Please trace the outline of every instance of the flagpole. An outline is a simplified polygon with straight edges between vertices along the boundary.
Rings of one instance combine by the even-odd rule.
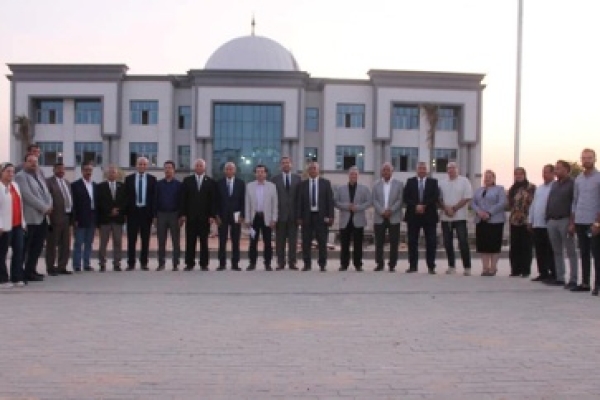
[[[521,118],[521,84],[522,62],[522,47],[523,25],[523,0],[518,0],[518,17],[517,40],[517,60],[516,83],[515,121],[514,144],[514,167],[516,168],[520,166],[520,140]]]

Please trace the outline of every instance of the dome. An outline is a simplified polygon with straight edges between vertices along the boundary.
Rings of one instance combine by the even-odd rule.
[[[265,37],[251,35],[237,38],[231,40],[219,47],[210,57],[205,65],[205,69],[218,70],[253,70],[276,71],[299,71],[299,67],[293,55],[280,44],[273,40]]]

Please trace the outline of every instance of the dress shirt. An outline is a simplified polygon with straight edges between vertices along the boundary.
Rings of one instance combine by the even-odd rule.
[[[200,191],[204,178],[204,174],[201,175],[195,174],[196,182],[198,191],[199,189]]]
[[[174,212],[178,211],[179,207],[179,197],[181,185],[181,182],[176,179],[172,179],[169,181],[166,179],[162,179],[157,183],[156,194],[157,203],[156,206],[156,212]]]
[[[575,215],[574,220],[575,224],[592,224],[596,221],[597,215],[600,211],[600,172],[595,168],[590,175],[586,175],[582,173],[576,178],[575,183],[573,203],[572,210]]]
[[[389,209],[389,199],[391,188],[391,179],[386,182],[387,181],[383,180],[383,184],[384,202],[384,207],[385,209]]]
[[[65,212],[67,213],[71,213],[72,209],[72,200],[70,192],[67,185],[64,180],[63,178],[59,178],[57,177],[56,179],[58,183],[59,187],[59,188],[64,199],[65,207]]]
[[[139,207],[145,207],[147,204],[146,194],[147,192],[147,173],[143,173],[142,177],[140,177],[140,173],[136,173],[135,187],[136,193],[136,205]],[[139,182],[140,180],[141,179],[142,183],[142,191],[141,202],[139,202]]]
[[[256,190],[256,194],[257,212],[264,212],[264,189],[265,185],[264,182],[261,183],[257,181]]]
[[[91,201],[91,210],[95,210],[94,193],[94,189],[92,180],[88,181],[85,179],[83,179],[83,181]]]
[[[227,192],[230,197],[233,193],[234,187],[234,182],[235,182],[234,178],[228,178],[226,179],[227,191]]]
[[[546,223],[546,211],[548,199],[552,186],[553,182],[549,182],[551,183],[539,185],[536,189],[535,194],[529,212],[528,221],[532,226],[534,228],[546,228],[547,224]]]
[[[309,200],[311,208],[311,212],[318,212],[319,210],[318,206],[319,202],[318,200],[319,198],[319,178],[317,177],[315,178],[309,178]],[[312,201],[312,193],[313,183],[315,186],[315,194],[316,204],[313,208]]]

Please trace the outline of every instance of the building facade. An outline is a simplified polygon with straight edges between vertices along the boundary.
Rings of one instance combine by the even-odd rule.
[[[369,70],[367,79],[316,78],[301,70],[292,54],[275,41],[260,36],[251,35],[234,39],[224,44],[211,55],[203,69],[191,69],[184,75],[128,75],[126,65],[9,64],[11,87],[11,121],[22,115],[29,117],[34,141],[42,147],[41,165],[48,168],[61,159],[70,171],[88,159],[100,166],[114,163],[126,170],[133,168],[137,157],[147,156],[153,168],[161,168],[164,161],[173,159],[181,173],[188,172],[195,158],[205,158],[210,175],[220,176],[224,163],[234,161],[242,178],[251,179],[254,164],[265,164],[272,170],[277,168],[281,156],[289,155],[300,172],[309,160],[319,161],[323,173],[337,183],[345,182],[347,169],[355,164],[362,172],[361,180],[368,184],[378,178],[381,164],[389,160],[395,167],[395,175],[403,180],[415,173],[417,161],[431,162],[434,174],[444,173],[447,162],[456,160],[462,173],[478,186],[481,174],[482,74],[379,70]],[[18,126],[11,126],[10,154],[13,161],[21,159],[24,153],[23,142],[17,137]],[[432,148],[427,105],[438,106],[438,118]]]

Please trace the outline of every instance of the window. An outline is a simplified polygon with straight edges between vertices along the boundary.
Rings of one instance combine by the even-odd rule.
[[[75,124],[101,124],[102,108],[101,102],[98,100],[75,100]]]
[[[440,107],[438,111],[438,117],[439,117],[437,126],[437,130],[442,131],[456,131],[458,128],[458,108],[452,107]]]
[[[223,176],[224,165],[229,162],[236,164],[238,177],[247,181],[255,179],[253,169],[256,164],[264,164],[270,172],[278,170],[281,154],[281,140],[283,132],[283,108],[282,104],[242,103],[215,103],[213,107],[213,151],[212,176],[218,179]]]
[[[40,149],[40,156],[38,162],[40,166],[52,166],[57,163],[63,161],[63,142],[36,142]]]
[[[355,166],[362,172],[364,169],[364,146],[336,146],[336,170],[348,170],[350,167]]]
[[[187,169],[187,170],[191,169],[190,154],[190,146],[188,145],[180,145],[182,146],[178,146],[177,157],[177,168],[182,169]]]
[[[416,168],[418,160],[418,154],[419,152],[417,147],[391,147],[391,158],[393,167],[395,171],[404,172],[411,172],[416,171]]]
[[[180,106],[178,109],[178,129],[191,129],[191,107],[189,106]]]
[[[36,123],[41,124],[63,124],[63,100],[39,100],[36,105]]]
[[[348,128],[365,128],[365,108],[364,104],[337,104],[337,127]]]
[[[130,103],[130,123],[133,125],[156,125],[158,122],[158,101],[133,101],[133,99]]]
[[[313,161],[318,162],[318,148],[314,147],[305,147],[304,152],[305,163],[308,164]]]
[[[310,132],[319,132],[319,108],[306,108],[305,113],[305,131]]]
[[[393,129],[402,129],[406,130],[413,129],[419,129],[420,115],[419,111],[419,107],[415,105],[394,105],[392,112],[392,123]]]
[[[442,173],[447,172],[447,164],[451,161],[457,161],[457,149],[447,149],[435,148],[433,158],[433,163],[432,167],[435,168],[435,172],[439,172]]]
[[[149,166],[156,166],[158,159],[158,144],[155,142],[130,142],[130,166],[135,168],[138,157],[146,157],[149,161]]]
[[[102,157],[103,147],[102,142],[75,142],[75,161],[76,165],[81,165],[89,162],[93,162],[97,166],[102,165]]]

